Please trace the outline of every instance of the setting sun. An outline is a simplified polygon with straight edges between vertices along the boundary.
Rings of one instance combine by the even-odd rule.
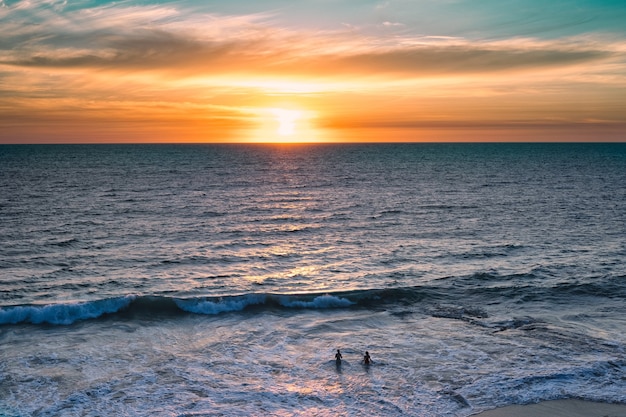
[[[252,108],[248,110],[249,114],[253,115],[250,120],[254,120],[256,127],[248,131],[246,142],[269,143],[311,143],[324,142],[328,141],[323,130],[317,126],[318,112],[313,110],[291,104],[286,103],[280,107],[272,107]]]
[[[292,136],[296,129],[296,124],[298,120],[302,117],[302,112],[295,110],[289,110],[277,108],[271,110],[278,123],[277,133],[282,136]]]

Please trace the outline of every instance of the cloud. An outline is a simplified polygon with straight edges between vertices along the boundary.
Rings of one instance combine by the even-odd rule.
[[[7,23],[0,26],[0,64],[26,68],[93,69],[121,72],[145,71],[160,72],[182,76],[238,74],[252,74],[260,76],[279,76],[334,77],[338,75],[368,76],[386,74],[403,74],[409,77],[436,76],[544,69],[599,61],[623,55],[623,46],[617,49],[610,44],[578,39],[551,41],[520,39],[474,42],[458,38],[420,36],[410,37],[372,37],[364,30],[345,30],[316,32],[287,29],[273,24],[272,15],[262,14],[223,16],[161,6],[113,7],[109,6],[63,12],[58,8],[37,7],[35,3],[20,2],[16,7],[3,7],[2,17]]]
[[[382,24],[383,26],[388,27],[401,27],[405,26],[404,24],[397,22],[384,21]]]
[[[610,52],[598,50],[582,50],[574,51],[550,49],[524,50],[491,48],[487,45],[467,46],[434,46],[407,48],[381,52],[373,51],[366,53],[340,57],[336,57],[336,66],[350,72],[369,72],[373,73],[388,72],[403,73],[407,75],[451,75],[485,73],[531,69],[539,70],[544,68],[596,61],[613,56]]]

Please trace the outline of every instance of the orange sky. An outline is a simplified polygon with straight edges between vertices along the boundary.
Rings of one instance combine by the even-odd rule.
[[[626,141],[626,4],[607,1],[603,7],[589,1],[559,3],[578,3],[578,10],[556,13],[559,9],[534,0],[493,2],[485,1],[481,8],[471,1],[433,2],[429,0],[403,1],[327,2],[311,10],[276,0],[269,2],[235,1],[226,5],[208,5],[204,2],[86,2],[78,6],[59,1],[0,1],[0,143],[105,142],[434,141],[571,141]],[[591,24],[583,16],[593,16]]]

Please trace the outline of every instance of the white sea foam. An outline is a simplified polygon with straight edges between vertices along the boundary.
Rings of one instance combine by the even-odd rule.
[[[182,310],[193,313],[211,315],[235,311],[240,311],[250,306],[267,304],[271,301],[276,301],[279,305],[289,308],[298,308],[319,309],[349,307],[355,303],[347,299],[329,294],[313,297],[312,299],[302,300],[304,296],[290,295],[252,294],[229,297],[222,297],[210,300],[194,299],[174,299],[175,304]]]
[[[323,416],[342,415],[348,407],[352,415],[463,417],[483,408],[569,396],[604,401],[626,401],[626,382],[621,376],[626,368],[624,360],[611,360],[620,350],[614,347],[594,352],[592,347],[572,341],[566,344],[549,329],[537,330],[537,337],[530,337],[517,330],[493,333],[466,321],[418,314],[395,316],[389,312],[363,309],[311,309],[283,310],[278,314],[271,310],[245,316],[223,314],[207,320],[206,316],[191,314],[159,322],[134,320],[120,323],[93,321],[77,328],[63,327],[52,333],[46,327],[32,327],[26,340],[22,332],[4,333],[0,352],[4,360],[0,369],[4,378],[13,381],[12,394],[6,403],[17,415],[44,414],[128,414],[146,416],[165,413],[249,415],[312,414]],[[373,365],[365,367],[359,363],[365,350],[369,350],[375,360]],[[336,348],[342,348],[344,365],[338,369],[333,359]],[[587,363],[589,355],[603,360]],[[47,399],[43,403],[32,398]]]
[[[280,305],[292,308],[328,308],[347,307],[354,304],[353,302],[347,299],[327,294],[326,295],[318,296],[312,300],[308,301],[293,299],[293,297],[281,296],[278,297]]]
[[[264,304],[266,300],[266,295],[262,294],[253,294],[244,296],[224,298],[216,300],[185,300],[175,299],[174,301],[178,307],[185,311],[200,314],[210,314],[210,315],[234,311],[240,311],[251,305]]]

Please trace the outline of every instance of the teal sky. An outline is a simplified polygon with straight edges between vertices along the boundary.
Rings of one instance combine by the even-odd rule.
[[[305,1],[282,0],[260,1],[199,1],[195,0],[179,1],[61,1],[27,2],[11,0],[2,0],[0,4],[6,8],[19,7],[20,3],[29,3],[34,5],[27,10],[59,8],[67,12],[103,8],[149,7],[154,6],[163,7],[172,6],[190,13],[204,12],[225,15],[260,15],[271,16],[274,21],[287,27],[302,27],[324,29],[335,29],[347,25],[358,27],[374,27],[386,22],[403,28],[402,32],[420,35],[445,36],[461,36],[476,39],[492,39],[525,36],[553,38],[591,33],[604,33],[622,36],[626,33],[626,2],[605,0],[556,0],[552,1],[538,0],[397,0],[381,1],[359,0],[323,0]]]

